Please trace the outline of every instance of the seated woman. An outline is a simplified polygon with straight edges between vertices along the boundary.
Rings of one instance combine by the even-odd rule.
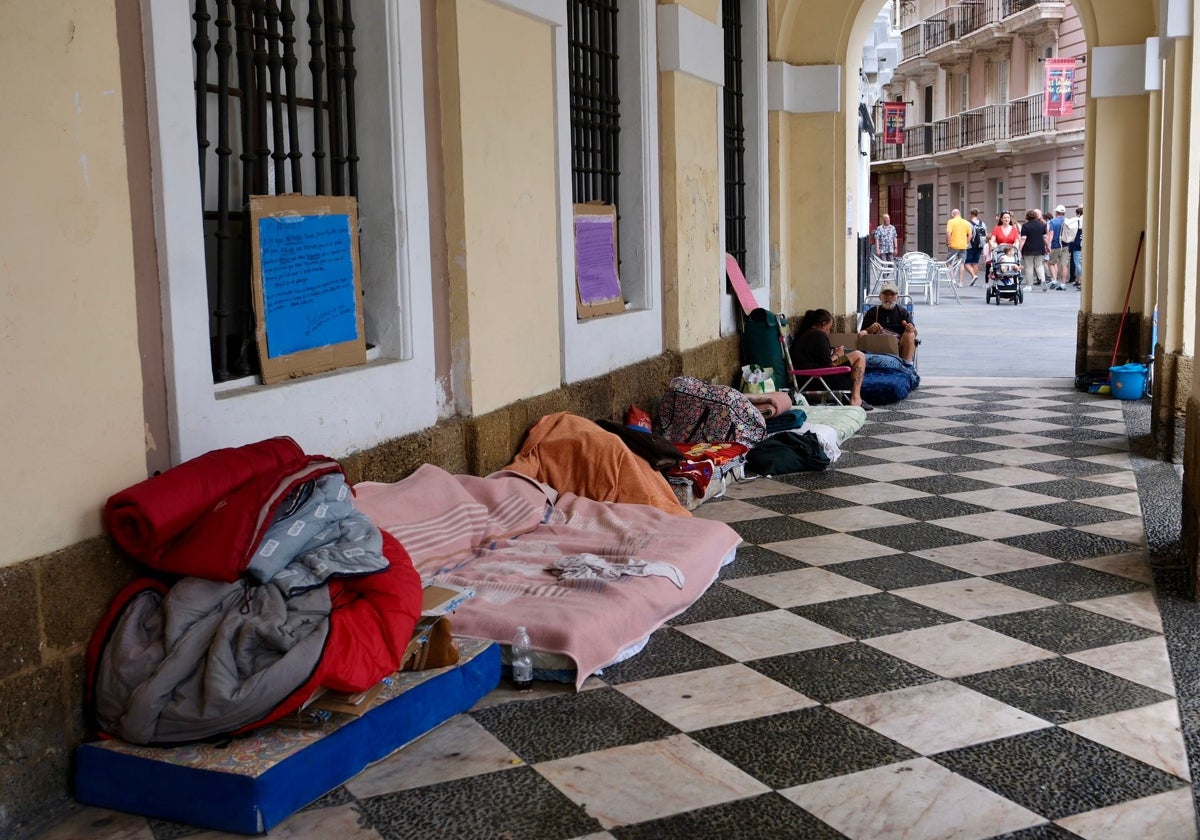
[[[831,347],[829,336],[833,322],[833,315],[825,309],[808,310],[801,320],[790,349],[792,363],[796,369],[810,369],[844,365],[851,367],[851,373],[824,377],[830,387],[837,390],[851,390],[850,403],[870,412],[873,407],[863,401],[861,395],[861,386],[866,366],[866,357],[862,352],[855,350],[847,351],[844,346]]]

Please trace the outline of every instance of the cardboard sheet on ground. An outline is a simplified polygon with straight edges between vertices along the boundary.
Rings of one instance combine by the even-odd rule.
[[[253,304],[256,318],[256,337],[264,384],[366,362],[366,354],[358,248],[356,199],[349,197],[284,195],[250,197]]]

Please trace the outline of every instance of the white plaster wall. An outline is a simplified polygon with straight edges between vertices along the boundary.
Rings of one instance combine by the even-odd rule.
[[[220,393],[213,387],[209,361],[206,287],[197,180],[188,8],[176,0],[142,0],[160,278],[164,288],[164,328],[173,460],[182,461],[218,447],[243,444],[276,435],[292,435],[306,451],[339,456],[430,426],[437,420],[433,343],[419,3],[389,3],[364,9],[359,24],[361,48],[385,50],[384,74],[372,87],[379,112],[369,142],[387,145],[392,168],[375,172],[369,187],[378,193],[365,222],[374,225],[370,238],[392,243],[381,247],[364,281],[380,297],[394,301],[390,309],[373,313],[392,322],[391,353],[373,364],[278,384]]]

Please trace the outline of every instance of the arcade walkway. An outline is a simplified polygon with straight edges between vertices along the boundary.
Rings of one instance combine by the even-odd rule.
[[[1188,749],[1198,743],[1195,644],[1200,638],[1196,606],[1183,599],[1181,573],[1166,566],[1178,536],[1179,477],[1170,465],[1140,457],[1149,406],[1077,393],[1066,379],[959,380],[928,376],[909,400],[874,412],[831,470],[748,482],[701,508],[698,515],[730,522],[747,543],[700,602],[655,633],[643,653],[593,679],[578,695],[553,685],[520,697],[499,689],[473,709],[365,772],[270,833],[272,837],[338,838],[865,838],[1197,838]],[[42,837],[175,838],[213,834],[95,809],[80,809]]]

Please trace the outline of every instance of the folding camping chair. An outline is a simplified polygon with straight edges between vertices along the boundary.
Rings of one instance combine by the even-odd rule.
[[[823,401],[828,398],[838,405],[846,405],[849,397],[849,391],[844,389],[833,389],[824,377],[848,374],[852,371],[849,366],[830,366],[832,367],[809,369],[789,369],[789,374],[795,393],[804,395],[807,401],[814,395]]]
[[[743,363],[773,368],[776,383],[781,383],[785,375],[794,395],[798,394],[813,395],[821,399],[829,398],[841,406],[848,399],[849,391],[833,389],[823,377],[852,372],[848,365],[807,370],[794,368],[790,357],[788,320],[782,313],[775,313],[758,306],[735,258],[726,253],[726,268],[727,276],[742,309],[742,349]]]

